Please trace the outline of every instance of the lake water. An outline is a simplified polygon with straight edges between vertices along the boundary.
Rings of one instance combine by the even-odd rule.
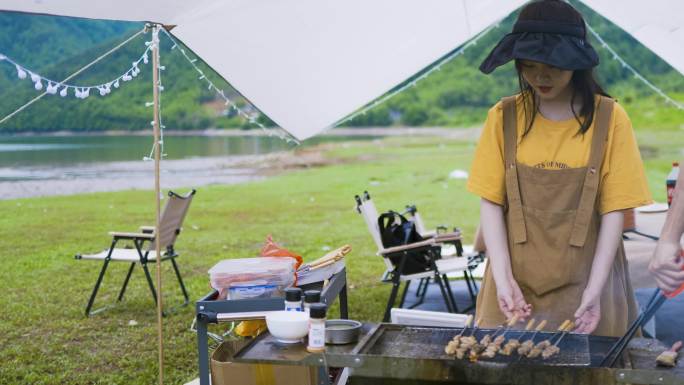
[[[79,163],[127,161],[140,160],[151,153],[153,139],[146,136],[92,136],[34,136],[0,137],[0,168],[9,167],[38,166],[45,165],[50,166],[71,165]],[[263,154],[290,149],[295,146],[278,138],[263,136],[214,137],[208,136],[167,136],[164,141],[164,151],[167,155],[165,159],[182,159],[196,157],[210,157]],[[317,139],[306,141],[302,145],[309,145],[326,140],[339,140],[344,138]]]
[[[32,175],[32,172],[52,170],[49,174],[54,175],[58,168],[69,168],[79,164],[87,164],[111,162],[139,161],[150,154],[153,138],[145,136],[89,136],[32,136],[0,137],[0,180],[40,179],[41,175]],[[296,146],[274,137],[262,136],[166,136],[164,142],[164,160],[173,160],[208,157],[223,157],[266,154],[291,149]],[[303,142],[302,146],[308,146],[325,141],[354,140],[362,137],[343,137],[314,138]]]
[[[152,138],[147,136],[88,136],[34,136],[0,137],[0,199],[9,199],[53,195],[66,195],[89,192],[152,188],[154,162],[144,162],[143,158],[149,156],[152,146]],[[164,154],[161,171],[162,187],[167,188],[194,187],[211,184],[230,184],[260,179],[265,176],[254,166],[263,155],[290,150],[296,146],[275,137],[263,136],[165,136],[164,141]],[[315,138],[302,142],[304,147],[330,141],[369,140],[370,136],[329,136]]]

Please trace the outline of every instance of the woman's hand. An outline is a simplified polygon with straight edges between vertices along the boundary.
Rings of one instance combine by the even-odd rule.
[[[681,250],[680,245],[676,242],[668,242],[661,239],[658,243],[649,266],[649,271],[655,278],[659,288],[666,292],[672,292],[679,288],[684,282],[684,258],[680,257]]]
[[[585,290],[579,307],[574,315],[576,319],[575,322],[576,327],[575,331],[576,333],[589,334],[595,331],[601,318],[600,299],[600,293]]]
[[[514,278],[510,277],[508,279],[504,279],[496,282],[497,292],[497,296],[499,307],[506,319],[511,319],[514,315],[518,316],[519,321],[523,321],[531,314],[532,306],[526,302],[518,285]]]

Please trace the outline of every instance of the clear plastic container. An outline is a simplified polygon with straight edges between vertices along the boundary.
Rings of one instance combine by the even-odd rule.
[[[242,295],[250,294],[249,286],[263,286],[262,288],[253,288],[250,293],[255,294],[263,289],[263,295],[268,292],[272,296],[278,296],[282,294],[282,290],[293,285],[295,278],[295,269],[296,259],[284,257],[258,257],[256,258],[249,258],[222,260],[211,268],[208,272],[210,276],[210,283],[213,288],[219,291],[219,299],[225,299],[229,297],[231,287],[235,287],[236,293],[238,287],[243,286]],[[275,286],[274,291],[265,286]]]

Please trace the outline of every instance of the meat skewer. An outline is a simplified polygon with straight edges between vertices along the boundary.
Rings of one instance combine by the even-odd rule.
[[[565,327],[561,335],[554,345],[546,347],[542,353],[542,358],[546,360],[561,351],[559,347],[558,349],[558,345],[565,335],[567,335],[575,326],[574,322],[569,321]]]
[[[531,338],[521,343],[521,344],[517,351],[520,357],[519,360],[521,360],[523,356],[527,356],[534,347],[534,340],[539,331],[543,330],[547,323],[547,320],[542,320],[535,329],[535,331]]]
[[[533,317],[527,324],[523,332],[518,339],[509,339],[508,341],[500,351],[499,353],[503,355],[509,356],[515,351],[516,351],[521,344],[520,341],[527,331],[531,330],[536,321]]]
[[[548,339],[542,341],[536,344],[530,351],[526,356],[533,359],[539,357],[547,347],[551,346],[551,340],[553,340],[557,334],[562,333],[565,329],[571,322],[570,320],[565,320],[559,327],[557,332]]]
[[[469,336],[461,337],[460,339],[460,343],[458,347],[455,352],[456,358],[459,359],[463,359],[467,351],[471,349],[471,348],[478,343],[475,337],[475,333],[482,319],[478,319],[475,323],[471,332]]]
[[[494,340],[493,335],[495,335],[504,327],[502,323],[493,334],[486,334],[478,343],[475,339],[475,343],[470,347],[469,358],[470,362],[475,362],[478,360],[479,356],[489,345]]]
[[[445,353],[449,355],[455,354],[460,344],[461,339],[465,330],[469,327],[473,317],[472,315],[469,315],[466,320],[463,328],[459,334],[453,337],[453,339],[449,342],[445,348]]]
[[[517,323],[518,319],[518,315],[515,315],[507,322],[506,327],[501,335],[497,336],[490,342],[486,346],[485,350],[482,354],[482,357],[491,359],[495,357],[496,353],[500,350],[501,346],[505,340],[505,334],[509,331],[511,327]]]

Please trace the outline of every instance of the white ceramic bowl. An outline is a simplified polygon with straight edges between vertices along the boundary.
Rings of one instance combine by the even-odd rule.
[[[266,321],[269,332],[280,342],[285,343],[296,343],[301,342],[302,338],[308,334],[309,319],[309,315],[303,312],[287,311],[274,311],[276,312],[271,312],[266,315]]]

